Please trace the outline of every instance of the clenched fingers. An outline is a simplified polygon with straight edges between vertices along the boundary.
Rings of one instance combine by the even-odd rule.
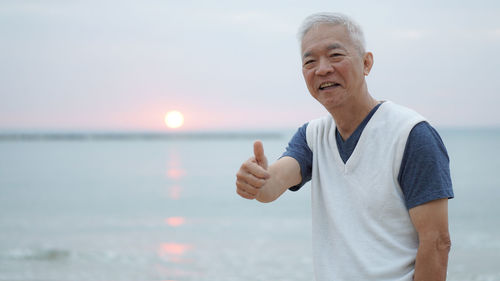
[[[243,163],[241,167],[239,172],[248,173],[253,175],[258,178],[264,179],[268,179],[270,176],[267,170],[262,167],[258,165],[254,157],[250,158],[250,159]]]
[[[266,179],[260,178],[257,177],[252,174],[248,173],[245,172],[240,170],[237,174],[236,176],[237,178],[237,182],[242,182],[247,184],[256,188],[260,188],[261,187],[266,183]]]
[[[243,163],[236,175],[237,180],[236,181],[237,193],[241,196],[247,199],[254,199],[256,198],[260,188],[265,184],[270,175],[265,169],[257,164],[255,158],[251,158]]]
[[[237,180],[236,184],[237,188],[237,193],[243,197],[249,199],[255,199],[259,191],[259,189],[252,186],[244,182],[238,182]]]
[[[255,199],[256,197],[256,195],[252,195],[245,191],[245,190],[238,188],[237,189],[237,193],[242,197],[246,199]]]
[[[236,186],[237,188],[237,193],[241,196],[248,199],[255,199],[258,193],[260,188],[265,184],[266,180],[258,178],[241,170],[237,174]]]

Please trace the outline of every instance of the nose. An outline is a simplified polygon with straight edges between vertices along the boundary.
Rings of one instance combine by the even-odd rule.
[[[316,75],[320,75],[323,76],[328,74],[334,71],[334,69],[328,59],[322,58],[319,61],[318,67],[317,67],[316,71]]]

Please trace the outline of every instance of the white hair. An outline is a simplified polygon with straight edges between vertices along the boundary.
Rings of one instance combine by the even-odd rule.
[[[301,42],[308,31],[313,27],[319,24],[326,23],[334,25],[339,25],[344,26],[348,33],[351,39],[361,55],[365,54],[365,42],[363,32],[360,26],[352,19],[346,15],[339,13],[330,13],[325,12],[321,13],[316,13],[309,16],[305,19],[299,29],[298,36],[299,41]]]

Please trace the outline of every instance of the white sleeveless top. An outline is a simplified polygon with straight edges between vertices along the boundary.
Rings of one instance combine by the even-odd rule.
[[[412,223],[397,179],[408,136],[414,126],[425,119],[414,111],[390,102],[384,102],[378,109],[365,127],[351,156],[345,164],[340,156],[335,137],[335,123],[331,116],[311,121],[306,130],[307,143],[313,153],[312,178],[312,198],[313,250],[316,281],[351,281],[355,280],[406,281],[412,280],[418,243],[417,233]]]

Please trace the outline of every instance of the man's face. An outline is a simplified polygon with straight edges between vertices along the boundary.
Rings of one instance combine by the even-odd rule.
[[[302,55],[303,75],[308,88],[312,96],[316,99],[329,111],[362,93],[364,85],[364,76],[367,75],[371,67],[372,60],[366,63],[366,59],[371,59],[371,53],[367,53],[362,57],[343,26],[325,23],[316,25],[309,30],[303,38],[301,47]]]

